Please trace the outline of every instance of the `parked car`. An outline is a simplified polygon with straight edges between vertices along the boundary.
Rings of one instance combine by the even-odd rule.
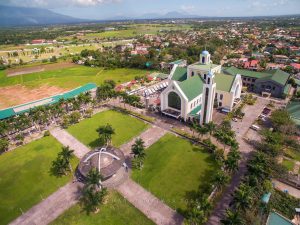
[[[260,127],[256,125],[253,124],[253,126],[252,124],[250,128],[254,130],[259,131],[260,129]]]

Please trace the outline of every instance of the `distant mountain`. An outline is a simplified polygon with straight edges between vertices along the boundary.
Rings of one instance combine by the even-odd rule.
[[[36,8],[19,7],[9,6],[0,5],[0,26],[12,26],[33,25],[37,25],[56,24],[75,23],[86,22],[89,20],[80,19],[56,13],[46,9]]]

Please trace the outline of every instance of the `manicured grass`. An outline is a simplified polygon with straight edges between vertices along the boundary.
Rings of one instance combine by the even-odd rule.
[[[52,161],[56,158],[58,152],[61,151],[61,144],[55,140],[51,135],[35,141],[4,154],[0,156],[0,197],[1,201],[0,208],[0,224],[7,224],[8,222],[21,215],[21,209],[24,213],[33,206],[54,192],[59,188],[71,180],[72,175],[67,176],[60,178],[50,175],[49,171],[51,166]],[[72,162],[74,169],[79,160],[75,159]]]
[[[141,121],[126,114],[110,110],[103,112],[99,113],[90,118],[83,120],[79,123],[69,127],[67,131],[83,143],[88,146],[92,148],[98,147],[100,142],[98,134],[96,130],[102,125],[106,125],[108,122],[115,130],[115,134],[112,138],[112,144],[117,147],[130,140],[136,136],[148,127],[148,125]]]
[[[218,171],[218,167],[212,158],[211,155],[199,147],[192,144],[188,141],[170,134],[167,134],[146,150],[146,157],[143,169],[141,170],[134,170],[131,177],[138,183],[158,197],[166,202],[170,206],[175,209],[184,210],[186,209],[186,200],[197,190],[210,182],[213,175]]]
[[[133,206],[125,199],[116,192],[110,192],[107,201],[107,203],[100,208],[100,212],[96,214],[92,214],[88,215],[84,212],[83,212],[78,204],[68,210],[62,215],[55,220],[51,225],[101,225],[147,225],[151,225],[155,224],[146,217],[137,209]]]
[[[293,171],[294,167],[294,162],[290,160],[283,159],[282,165],[287,168],[288,171]]]
[[[285,150],[285,154],[286,156],[295,160],[300,161],[300,150],[298,151],[294,149],[289,148]]]
[[[94,68],[83,66],[74,66],[74,67],[34,73],[10,77],[6,77],[5,71],[0,71],[0,86],[7,86],[19,84],[22,84],[29,87],[37,87],[43,84],[47,84],[50,86],[58,86],[64,88],[72,88],[92,82],[98,84],[102,84],[105,79],[111,79],[117,82],[117,83],[121,83],[132,80],[136,76],[146,75],[147,71],[146,70],[134,69],[129,69],[125,68],[119,69],[104,70],[103,68]]]

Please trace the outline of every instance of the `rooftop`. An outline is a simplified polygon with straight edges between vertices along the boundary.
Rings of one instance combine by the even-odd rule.
[[[254,78],[267,80],[271,80],[278,83],[282,85],[285,85],[288,80],[290,76],[289,74],[279,69],[260,72],[251,71],[243,69],[239,69],[235,67],[229,67],[231,68],[226,68],[224,71],[225,73],[233,75],[240,74],[240,75]]]
[[[181,81],[183,81],[187,79],[187,68],[179,67],[177,67],[172,77],[172,80]]]
[[[216,73],[215,75],[216,89],[222,91],[230,92],[232,85],[235,79],[235,76],[222,73]]]
[[[300,101],[290,101],[288,105],[287,106],[287,110],[289,113],[291,117],[294,121],[296,124],[296,125],[300,127]]]
[[[194,76],[182,82],[179,82],[178,84],[181,89],[184,93],[188,99],[189,101],[193,100],[193,99],[201,94],[202,94],[203,88],[203,81],[201,77],[199,76]]]
[[[294,225],[291,221],[279,214],[275,212],[271,212],[269,215],[266,225]]]
[[[211,69],[213,69],[219,66],[221,66],[216,64],[211,63],[207,64],[203,64],[199,62],[192,64],[189,66],[203,70],[207,70],[207,71]]]

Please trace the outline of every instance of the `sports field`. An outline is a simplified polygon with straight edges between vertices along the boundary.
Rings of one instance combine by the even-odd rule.
[[[118,147],[123,144],[127,142],[140,133],[145,130],[148,126],[147,124],[137,119],[125,114],[110,110],[109,111],[105,111],[97,114],[90,118],[83,120],[77,124],[69,127],[67,131],[84,144],[92,148],[98,147],[100,144],[99,136],[96,130],[102,125],[106,125],[108,122],[115,130],[115,134],[112,138],[112,144]]]
[[[21,211],[25,212],[33,206],[41,201],[72,179],[72,175],[60,178],[50,175],[49,171],[51,166],[52,161],[56,158],[58,152],[61,151],[61,144],[58,142],[51,136],[45,137],[18,148],[10,152],[0,155],[0,197],[1,201],[0,208],[0,224],[3,225],[7,224],[15,218],[21,215]],[[74,169],[77,164],[78,160],[74,158],[72,162]]]
[[[91,82],[100,85],[104,80],[111,79],[119,83],[130,81],[136,76],[141,76],[150,73],[145,70],[133,69],[128,69],[124,68],[120,69],[105,70],[102,68],[94,68],[82,66],[76,66],[65,68],[59,68],[59,64],[57,63],[58,69],[28,74],[19,75],[8,77],[7,78],[6,71],[0,71],[0,109],[15,105],[24,103],[61,93],[66,91]],[[28,70],[28,66],[24,69]]]
[[[133,206],[125,199],[116,192],[110,192],[107,199],[107,203],[100,208],[100,212],[96,214],[90,214],[89,216],[82,212],[80,207],[78,204],[68,210],[62,215],[55,220],[51,225],[71,225],[69,224],[76,225],[101,225],[99,224],[108,225],[153,225],[155,224],[146,217],[137,209]]]
[[[187,209],[186,200],[200,188],[210,183],[213,176],[219,169],[211,155],[201,148],[192,144],[188,141],[170,134],[167,134],[147,149],[144,165],[142,170],[133,170],[132,177],[135,181],[151,192],[156,196],[167,203],[171,207],[175,209],[183,210]]]

